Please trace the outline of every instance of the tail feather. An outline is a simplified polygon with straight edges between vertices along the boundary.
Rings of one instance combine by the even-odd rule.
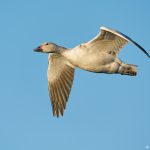
[[[132,64],[122,64],[119,69],[119,73],[123,75],[127,75],[134,76],[137,74],[137,66]]]

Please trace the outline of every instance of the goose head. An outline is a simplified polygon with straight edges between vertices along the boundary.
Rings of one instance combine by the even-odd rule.
[[[36,52],[50,53],[53,53],[57,51],[57,47],[56,44],[48,42],[44,43],[39,46],[35,49],[33,50]]]

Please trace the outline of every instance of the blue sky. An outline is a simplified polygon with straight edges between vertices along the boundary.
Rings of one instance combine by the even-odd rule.
[[[150,1],[146,0],[141,1],[129,0],[124,1],[114,0],[110,1],[90,0],[65,0],[61,1],[55,0],[25,0],[27,1],[15,0],[11,1],[7,0],[1,0],[0,5],[0,41],[1,45],[0,66],[0,88],[1,92],[0,97],[0,149],[5,150],[42,150],[88,150],[95,149],[108,150],[146,150],[150,144],[150,98],[149,94],[150,90],[149,86],[150,82],[150,61],[138,48],[131,44],[127,45],[119,56],[124,62],[138,65],[138,75],[135,77],[116,75],[96,74],[78,69],[76,70],[74,82],[68,104],[64,116],[58,119],[53,117],[47,89],[47,55],[33,52],[32,50],[40,44],[46,41],[50,41],[66,47],[73,47],[94,37],[99,31],[100,26],[110,27],[119,30],[135,40],[146,49],[150,50],[149,46],[150,24]]]

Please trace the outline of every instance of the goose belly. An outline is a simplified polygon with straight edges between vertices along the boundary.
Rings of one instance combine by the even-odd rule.
[[[92,53],[94,52],[87,52],[81,51],[77,53],[73,52],[70,54],[68,53],[65,57],[75,66],[85,70],[96,72],[100,72],[103,67],[108,64],[109,64],[114,61],[115,57],[111,55],[104,52],[99,52],[99,51]]]

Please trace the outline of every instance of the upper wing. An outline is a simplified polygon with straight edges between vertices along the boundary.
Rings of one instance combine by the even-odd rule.
[[[150,56],[146,50],[137,43],[127,36],[122,33],[121,32],[110,29],[104,27],[100,27],[101,31],[95,38],[90,41],[86,43],[85,42],[85,47],[95,50],[97,49],[101,51],[104,51],[111,54],[115,55],[119,53],[120,51],[124,46],[126,44],[129,42],[131,42],[137,46],[139,48],[150,58]]]
[[[63,115],[64,110],[66,106],[67,101],[70,93],[73,81],[74,75],[74,69],[73,67],[62,55],[58,54],[53,54],[49,56],[48,74],[48,86],[51,102],[53,111],[53,115],[58,117],[60,114]]]

